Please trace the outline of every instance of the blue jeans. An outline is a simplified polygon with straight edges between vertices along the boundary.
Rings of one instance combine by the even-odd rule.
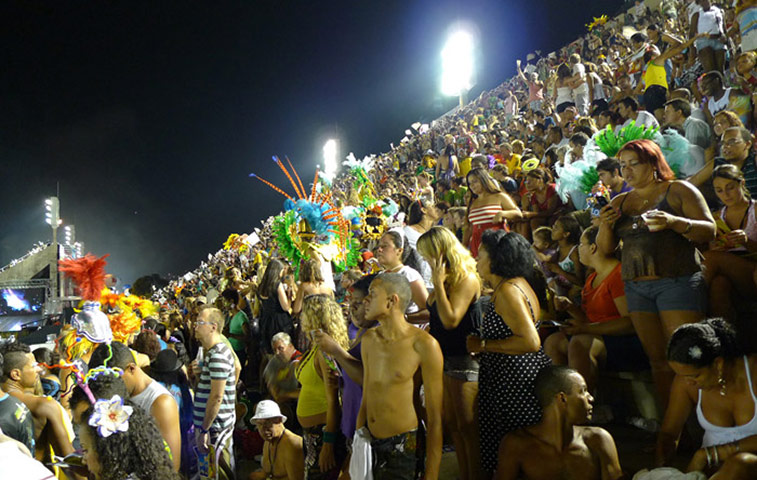
[[[674,311],[672,310],[706,312],[707,288],[702,272],[698,272],[689,276],[677,277],[643,281],[625,281],[625,290],[628,306],[630,312],[644,312],[657,314],[662,311]]]

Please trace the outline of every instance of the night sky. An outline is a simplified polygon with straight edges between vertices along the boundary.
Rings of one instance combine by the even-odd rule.
[[[515,72],[515,60],[538,48],[546,54],[582,35],[591,17],[616,11],[619,1],[514,1],[510,0],[316,1],[257,0],[237,1],[5,1],[0,8],[2,70],[0,84],[0,266],[27,252],[36,241],[49,241],[53,235],[44,221],[44,199],[60,188],[61,218],[76,227],[77,239],[85,243],[85,250],[98,255],[110,253],[108,270],[127,284],[143,274],[183,274],[219,248],[229,234],[249,232],[264,218],[281,210],[283,198],[247,175],[252,171],[283,187],[287,181],[271,160],[271,155],[289,155],[304,180],[311,180],[327,137],[340,139],[340,159],[352,150],[358,156],[386,151],[415,120],[430,121],[454,106],[457,100],[439,95],[440,52],[449,26],[459,21],[475,24],[479,31],[478,84],[471,95],[493,87]]]

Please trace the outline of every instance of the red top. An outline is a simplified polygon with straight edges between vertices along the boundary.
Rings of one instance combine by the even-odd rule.
[[[539,203],[534,193],[531,197],[530,204],[536,206],[539,212],[547,211],[550,198],[551,198],[557,194],[556,187],[556,183],[548,183],[546,187],[546,193],[544,201]]]
[[[595,289],[592,284],[597,275],[596,271],[589,275],[582,291],[582,307],[590,323],[600,323],[620,318],[621,316],[614,302],[614,299],[625,296],[624,285],[621,275],[621,262],[613,270]]]

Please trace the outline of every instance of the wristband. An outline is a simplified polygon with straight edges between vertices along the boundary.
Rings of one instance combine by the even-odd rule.
[[[330,444],[334,444],[336,441],[337,434],[334,432],[323,431],[323,442],[326,443]]]
[[[209,430],[204,428],[201,426],[197,428],[199,429],[199,431],[204,434],[208,434],[209,432]]]

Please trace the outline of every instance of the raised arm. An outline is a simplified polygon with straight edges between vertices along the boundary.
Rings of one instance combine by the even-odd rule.
[[[618,246],[618,240],[615,235],[614,230],[614,225],[620,217],[620,207],[622,200],[628,194],[624,193],[618,195],[612,200],[610,204],[602,208],[600,212],[600,224],[597,237],[597,245],[600,251],[607,255],[613,254]]]
[[[680,234],[684,235],[686,238],[695,243],[707,243],[715,239],[716,235],[716,227],[715,222],[703,196],[699,190],[687,182],[683,181],[675,181],[673,187],[680,197],[682,216],[671,216],[667,221],[667,227]]]
[[[291,314],[292,307],[290,303],[289,298],[285,289],[283,281],[282,283],[279,283],[277,290],[277,296],[282,309],[287,312]]]
[[[435,301],[440,318],[444,328],[450,330],[457,327],[468,310],[471,304],[476,298],[480,290],[480,284],[475,275],[471,274],[456,285],[448,293],[445,285],[446,275],[446,266],[443,259],[434,259],[432,280],[434,285],[434,289]]]
[[[318,330],[313,333],[313,340],[323,352],[334,357],[344,370],[348,377],[357,384],[362,386],[363,380],[363,365],[361,360],[356,358],[351,355],[337,343],[325,332]]]
[[[474,353],[489,352],[516,355],[535,352],[539,350],[541,343],[526,301],[522,293],[516,287],[505,285],[495,299],[495,309],[512,331],[513,335],[505,339],[498,340],[482,339],[476,336],[469,336],[467,344],[469,352]],[[482,340],[486,340],[485,349]]]

